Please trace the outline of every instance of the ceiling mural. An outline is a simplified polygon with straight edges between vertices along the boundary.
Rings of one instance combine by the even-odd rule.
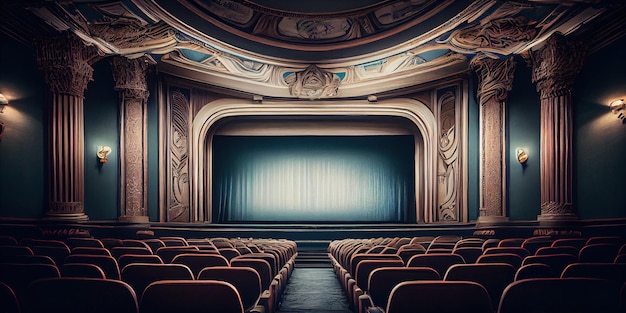
[[[337,1],[323,0],[296,6],[293,1],[283,0],[131,0],[119,1],[88,0],[73,2],[46,1],[24,9],[57,31],[72,31],[87,44],[96,46],[102,55],[120,55],[133,58],[149,55],[161,64],[161,71],[228,88],[233,88],[262,96],[312,98],[356,97],[418,84],[459,74],[469,70],[469,60],[480,52],[492,58],[502,58],[538,47],[553,33],[558,32],[567,35],[611,9],[601,1],[572,0],[567,2],[544,0],[525,1],[467,0],[399,0]]]

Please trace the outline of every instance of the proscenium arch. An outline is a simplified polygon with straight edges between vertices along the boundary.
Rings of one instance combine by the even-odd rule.
[[[355,101],[277,102],[264,101],[260,104],[237,99],[222,99],[211,102],[202,107],[193,120],[191,139],[191,155],[190,162],[192,175],[190,185],[192,191],[191,206],[191,220],[195,222],[212,222],[212,141],[216,126],[221,119],[233,117],[258,116],[284,117],[291,116],[360,116],[364,117],[379,116],[401,117],[411,122],[416,128],[418,133],[415,137],[415,215],[418,222],[433,222],[436,217],[437,138],[437,125],[435,117],[428,107],[423,103],[414,99],[400,98],[371,103],[367,101]]]

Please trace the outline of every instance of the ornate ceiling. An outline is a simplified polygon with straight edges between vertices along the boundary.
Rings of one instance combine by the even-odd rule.
[[[523,53],[540,46],[553,33],[574,34],[583,26],[587,27],[624,11],[624,5],[619,2],[573,0],[569,1],[537,0],[520,1],[468,0],[320,0],[307,2],[283,0],[134,0],[115,1],[84,0],[80,1],[42,1],[33,2],[11,1],[2,3],[3,30],[9,34],[26,36],[36,31],[52,33],[73,32],[88,45],[96,46],[102,55],[123,55],[133,59],[148,55],[158,62],[160,71],[214,85],[260,96],[294,98],[333,98],[360,97],[416,85],[465,73],[471,58],[479,52],[495,59]],[[302,81],[314,81],[314,86],[303,85]],[[35,21],[46,26],[37,26],[25,21]],[[611,34],[606,37],[613,40],[617,35]],[[31,32],[19,28],[32,28]]]

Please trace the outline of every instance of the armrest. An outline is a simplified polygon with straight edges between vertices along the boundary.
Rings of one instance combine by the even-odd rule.
[[[373,307],[374,307],[374,304],[371,298],[368,294],[363,294],[358,297],[358,309],[357,313],[366,313],[368,308]]]
[[[383,309],[379,307],[370,307],[369,309],[368,307],[366,313],[383,313],[385,312],[384,309]]]

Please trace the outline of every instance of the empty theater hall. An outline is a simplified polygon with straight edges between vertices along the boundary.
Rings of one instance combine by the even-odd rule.
[[[98,0],[67,1],[3,0],[0,8],[0,313],[76,312],[105,313],[407,313],[411,312],[508,313],[626,313],[626,62],[626,3],[614,0],[353,0],[349,1],[229,0]]]

